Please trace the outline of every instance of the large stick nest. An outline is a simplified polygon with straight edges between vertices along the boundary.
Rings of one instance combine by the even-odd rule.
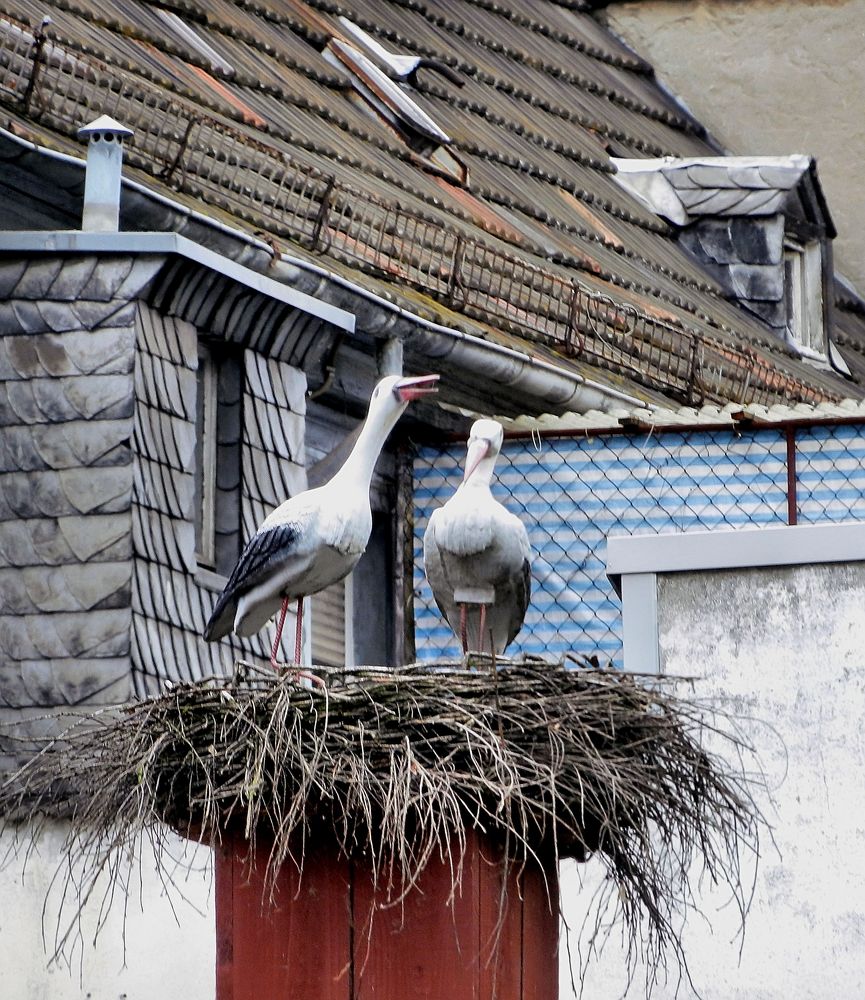
[[[706,750],[707,734],[718,744],[717,717],[696,702],[676,696],[673,680],[522,662],[491,673],[451,667],[322,671],[325,685],[305,687],[290,676],[241,672],[233,679],[176,686],[160,697],[91,715],[48,744],[0,789],[0,811],[7,817],[62,811],[73,819],[68,852],[95,879],[143,833],[159,841],[165,823],[214,844],[230,828],[272,843],[271,875],[287,860],[300,865],[309,835],[332,837],[344,853],[369,859],[375,872],[409,889],[432,855],[451,853],[470,825],[498,839],[515,862],[596,855],[607,870],[609,888],[630,932],[631,947],[656,969],[670,947],[683,965],[677,930],[684,907],[692,905],[691,884],[705,873],[729,886],[745,912],[740,863],[744,851],[757,855],[758,820],[735,736],[725,727],[724,759]]]

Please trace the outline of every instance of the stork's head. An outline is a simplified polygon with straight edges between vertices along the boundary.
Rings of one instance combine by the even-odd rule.
[[[472,425],[468,445],[463,482],[467,482],[475,474],[489,482],[496,459],[500,451],[503,439],[503,427],[497,421],[489,419],[479,419]],[[481,477],[481,472],[486,473]]]
[[[380,380],[375,387],[370,399],[369,412],[380,416],[387,423],[396,420],[410,402],[420,398],[437,392],[438,373],[413,377],[388,376]]]

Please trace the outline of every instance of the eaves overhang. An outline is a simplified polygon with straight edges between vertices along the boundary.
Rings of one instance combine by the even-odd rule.
[[[610,158],[616,169],[613,179],[650,210],[678,226],[685,226],[700,218],[741,216],[758,217],[794,213],[832,239],[836,233],[816,171],[816,163],[812,157],[800,153],[786,156],[742,156],[635,158]]]
[[[351,333],[355,330],[355,316],[350,312],[295,289],[234,261],[177,233],[157,232],[13,231],[0,231],[0,253],[55,253],[149,255],[181,258],[223,275],[238,285],[308,314],[341,330]]]
[[[260,296],[284,297],[290,292],[305,297],[295,300],[318,310],[300,313],[330,325],[331,337],[317,339],[313,352],[317,357],[328,350],[338,329],[353,339],[377,342],[395,338],[403,343],[406,357],[413,366],[431,366],[457,383],[453,402],[483,399],[490,407],[516,414],[634,408],[651,411],[652,401],[537,356],[527,344],[524,350],[430,320],[379,294],[310,260],[280,251],[267,242],[159,193],[139,182],[124,176],[121,197],[121,225],[133,223],[150,232],[124,230],[114,234],[89,234],[67,229],[22,233],[0,232],[8,252],[45,251],[84,252],[84,247],[108,249],[109,245],[139,253],[163,253],[213,275],[236,276]],[[84,180],[84,160],[26,140],[5,129],[0,129],[0,159],[31,175],[47,169],[53,186],[63,192],[66,217],[79,204]],[[304,364],[304,358],[289,357],[292,363]],[[354,326],[343,325],[351,314]],[[312,339],[307,331],[303,339],[306,344]]]

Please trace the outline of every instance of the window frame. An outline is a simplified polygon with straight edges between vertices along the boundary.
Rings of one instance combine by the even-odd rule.
[[[218,413],[218,366],[210,345],[201,341],[198,346],[198,375],[197,386],[195,475],[197,488],[195,492],[196,503],[195,516],[195,556],[199,568],[215,571],[216,563],[216,505],[218,433],[217,427]]]
[[[783,245],[784,294],[786,311],[786,330],[789,341],[804,356],[815,360],[828,361],[828,346],[824,313],[824,294],[823,283],[824,257],[822,241],[818,239],[802,240],[786,234]]]
[[[195,435],[194,500],[195,557],[198,575],[206,586],[215,586],[224,581],[239,557],[242,540],[241,516],[244,373],[242,355],[223,341],[200,339],[198,346],[198,361]],[[226,473],[235,481],[232,485],[224,485]],[[227,513],[236,506],[236,518]],[[239,416],[231,413],[239,405]],[[226,521],[233,527],[225,528]]]
[[[343,633],[342,637],[343,651],[342,662],[337,664],[322,664],[326,666],[343,666],[347,668],[355,667],[354,632],[353,622],[354,606],[354,585],[353,572],[327,590],[332,591],[341,586],[343,598]],[[317,593],[307,598],[309,621],[309,659],[312,664],[317,663],[315,640],[316,618],[322,606]]]

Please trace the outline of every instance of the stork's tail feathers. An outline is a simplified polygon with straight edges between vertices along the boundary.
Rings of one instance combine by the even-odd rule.
[[[219,596],[213,612],[203,632],[203,638],[207,641],[217,641],[232,631],[237,608],[236,595],[226,590]]]
[[[205,640],[214,641],[232,632],[239,598],[263,581],[290,551],[298,536],[298,525],[294,523],[282,523],[267,527],[261,527],[246,545],[216,604],[212,615],[203,633]],[[274,612],[270,610],[253,629],[258,631]],[[244,635],[253,633],[245,630]]]

